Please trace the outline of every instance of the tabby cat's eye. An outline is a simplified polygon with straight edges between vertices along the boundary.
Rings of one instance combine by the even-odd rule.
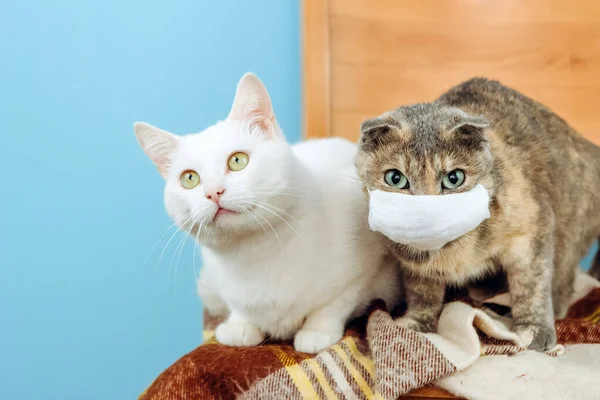
[[[405,175],[400,172],[400,171],[396,169],[386,171],[384,178],[385,182],[390,186],[396,189],[406,189],[410,186],[408,180]]]
[[[243,170],[248,164],[249,160],[249,158],[248,154],[242,152],[238,152],[231,155],[228,161],[228,166],[230,170],[235,172]]]
[[[200,182],[200,178],[197,172],[196,172],[192,170],[188,170],[184,172],[183,172],[180,178],[181,185],[185,188],[188,189],[192,189],[197,186]]]
[[[465,179],[465,175],[463,171],[457,169],[450,172],[444,176],[442,181],[442,185],[444,189],[451,189],[449,190],[455,189],[459,187],[464,183]]]

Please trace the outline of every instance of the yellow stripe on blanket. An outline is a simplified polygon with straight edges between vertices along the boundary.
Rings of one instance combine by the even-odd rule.
[[[203,333],[203,344],[210,344],[217,343],[215,336],[215,331],[213,330],[204,330]]]
[[[347,369],[367,398],[370,399],[374,398],[375,396],[369,385],[359,371],[355,368],[350,359],[346,353],[339,344],[331,347],[331,348],[338,356],[342,360],[345,365]],[[343,340],[348,341],[348,338]]]
[[[374,384],[375,380],[376,382],[375,367],[371,358],[366,356],[358,349],[355,338],[350,337],[341,341],[348,346],[352,356],[363,366],[370,376]],[[381,400],[382,398],[379,393],[375,392],[374,396],[374,400]]]
[[[327,399],[338,399],[338,397],[333,390],[327,380],[322,369],[318,363],[315,359],[310,359],[303,361],[307,367],[311,369],[322,388],[325,394]]]
[[[355,339],[351,337],[343,340],[342,343],[345,343],[348,347],[350,351],[352,356],[363,366],[370,376],[374,382],[376,378],[375,373],[375,368],[372,359],[364,355],[358,348]]]
[[[271,346],[273,352],[284,366],[290,377],[298,389],[302,397],[308,399],[318,399],[319,397],[311,383],[306,373],[296,361],[277,346]]]
[[[600,323],[600,308],[597,308],[592,314],[585,318],[585,321],[592,323]]]

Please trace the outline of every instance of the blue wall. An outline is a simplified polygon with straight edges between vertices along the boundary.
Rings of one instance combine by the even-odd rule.
[[[280,123],[291,139],[300,138],[299,1],[265,0],[242,1],[156,0],[50,1],[0,2],[0,198],[2,213],[0,228],[0,399],[134,399],[158,373],[201,341],[201,307],[195,293],[191,242],[184,250],[177,270],[168,267],[173,251],[167,251],[154,276],[160,253],[170,235],[165,236],[139,272],[154,243],[170,224],[162,205],[162,180],[135,141],[131,124],[140,119],[181,134],[199,130],[227,115],[239,77],[248,70],[257,73],[270,89]]]

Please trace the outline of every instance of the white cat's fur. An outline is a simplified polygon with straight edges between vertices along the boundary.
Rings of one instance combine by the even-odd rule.
[[[181,229],[190,230],[201,244],[204,263],[197,289],[208,311],[215,315],[229,315],[227,320],[216,329],[216,337],[219,342],[230,345],[252,346],[263,342],[267,336],[279,339],[295,338],[294,344],[298,351],[316,352],[333,344],[342,337],[344,325],[351,316],[361,312],[373,298],[383,298],[390,307],[398,300],[401,288],[395,263],[386,257],[387,253],[381,237],[369,230],[367,220],[368,204],[354,170],[353,161],[356,149],[354,145],[342,139],[315,140],[292,146],[286,142],[276,122],[268,93],[260,81],[253,74],[246,74],[240,81],[229,117],[199,133],[180,137],[143,123],[136,123],[135,131],[140,143],[166,180],[165,203],[167,211]],[[237,172],[228,171],[227,161],[231,154],[241,151],[250,155],[247,168]],[[199,174],[202,183],[193,189],[184,189],[179,181],[182,171],[193,170]],[[206,196],[224,190],[218,205]],[[219,206],[237,212],[216,216]]]

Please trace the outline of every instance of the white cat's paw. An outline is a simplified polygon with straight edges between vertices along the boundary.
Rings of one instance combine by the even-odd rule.
[[[342,338],[342,334],[333,332],[303,329],[297,332],[294,341],[294,347],[297,351],[307,353],[317,353],[335,344]]]
[[[231,346],[257,346],[265,340],[265,335],[254,326],[248,323],[234,322],[224,322],[218,326],[215,332],[215,337],[219,343]]]

